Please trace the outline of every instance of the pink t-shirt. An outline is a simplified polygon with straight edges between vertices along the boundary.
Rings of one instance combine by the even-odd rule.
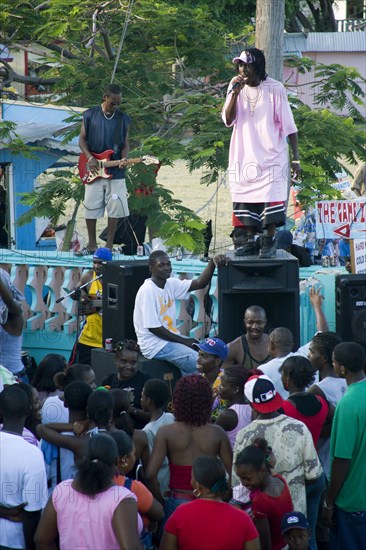
[[[125,488],[117,485],[111,487],[105,491],[92,497],[76,491],[71,485],[74,480],[70,479],[64,481],[57,485],[52,495],[52,501],[57,514],[57,523],[60,540],[60,550],[84,550],[88,548],[108,550],[119,550],[119,545],[112,529],[112,521],[113,515],[119,503],[125,499],[136,499],[135,495]],[[142,520],[138,515],[138,528],[140,534],[142,530]]]
[[[289,164],[288,149],[286,137],[290,134],[296,133],[297,129],[288,100],[286,90],[283,84],[271,78],[267,77],[258,87],[249,87],[245,85],[238,95],[236,117],[232,124],[233,130],[230,144],[228,174],[232,198],[233,202],[260,203],[282,201],[287,199],[287,193],[289,177]],[[230,82],[227,98],[222,113],[223,122],[228,126],[226,120],[225,109],[231,97],[230,91],[232,87]]]

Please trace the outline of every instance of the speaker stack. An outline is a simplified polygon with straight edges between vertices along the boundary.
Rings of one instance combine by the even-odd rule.
[[[290,329],[294,337],[295,349],[299,347],[300,339],[299,290],[299,277],[298,260],[283,250],[278,250],[275,258],[266,260],[255,257],[235,258],[225,266],[220,267],[218,271],[219,304],[219,337],[228,343],[244,333],[244,312],[249,306],[256,305],[260,306],[265,310],[267,317],[267,330],[282,326]]]
[[[336,331],[344,341],[353,341],[358,343],[366,349],[366,276],[363,274],[348,274],[336,276]]]
[[[136,336],[133,324],[133,313],[136,295],[140,287],[149,276],[148,260],[132,260],[130,261],[118,261],[106,262],[103,269],[103,294],[102,298],[103,312],[103,343],[108,338],[112,338],[114,344],[123,339],[131,339],[136,340]]]

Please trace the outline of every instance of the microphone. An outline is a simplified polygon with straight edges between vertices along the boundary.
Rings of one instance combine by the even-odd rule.
[[[237,80],[237,83],[236,81],[232,88],[229,92],[230,95],[236,88],[240,86],[240,84]]]

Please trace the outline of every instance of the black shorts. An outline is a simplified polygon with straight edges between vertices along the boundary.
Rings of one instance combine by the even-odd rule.
[[[278,226],[285,225],[286,219],[286,201],[279,201],[281,202],[261,203],[243,203],[233,202],[233,227],[254,227],[259,231],[264,229],[270,224],[274,223]]]

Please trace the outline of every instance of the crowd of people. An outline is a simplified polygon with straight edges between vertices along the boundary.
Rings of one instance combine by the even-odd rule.
[[[111,250],[118,219],[129,216],[124,174],[127,165],[129,117],[118,109],[122,97],[118,85],[107,86],[101,105],[85,112],[79,142],[91,174],[99,167],[94,155],[111,148],[116,165],[111,178],[99,178],[97,184],[87,185],[84,203],[88,242],[79,255],[93,255],[93,269],[85,272],[73,296],[84,309],[85,318],[69,361],[57,353],[46,354],[32,375],[21,360],[23,318],[21,305],[22,297],[4,268],[0,271],[0,550],[153,550],[363,550],[366,538],[366,369],[364,348],[354,342],[343,342],[337,334],[328,330],[319,289],[311,288],[310,297],[319,330],[310,341],[295,351],[293,335],[286,326],[267,331],[267,311],[254,303],[243,312],[244,333],[230,343],[213,336],[202,341],[180,335],[176,322],[176,300],[188,299],[189,292],[208,287],[216,267],[228,263],[225,255],[214,256],[196,279],[171,278],[172,268],[168,255],[159,249],[149,256],[150,276],[137,292],[133,320],[137,340],[122,340],[114,346],[115,373],[107,375],[97,388],[91,362],[91,350],[103,347],[101,305],[103,286],[100,278],[103,262],[113,259]],[[275,257],[277,247],[299,254],[304,265],[310,261],[302,251],[296,250],[287,231],[275,239],[276,226],[283,225],[289,172],[295,175],[301,171],[296,128],[282,84],[266,76],[263,52],[250,47],[233,60],[238,73],[230,83],[222,116],[226,125],[233,128],[229,164],[234,226],[233,238],[237,256],[258,255],[263,259]],[[165,381],[138,368],[140,355],[149,360],[166,360],[182,373],[173,393]],[[108,216],[106,248],[96,248],[96,221],[107,208]],[[289,164],[287,141],[293,157]]]
[[[357,342],[342,342],[338,335],[328,330],[319,289],[312,288],[310,294],[319,329],[310,342],[295,351],[291,330],[278,326],[268,334],[266,311],[254,304],[244,311],[245,335],[227,344],[217,337],[198,342],[173,333],[173,339],[164,339],[165,331],[150,331],[153,337],[180,347],[194,352],[195,366],[184,368],[172,395],[166,382],[138,369],[140,346],[133,340],[122,340],[114,349],[116,373],[107,376],[98,388],[90,363],[68,363],[62,355],[52,353],[44,357],[29,381],[29,374],[2,355],[0,398],[1,429],[0,434],[0,550],[18,549],[110,550],[114,549],[207,550],[363,549],[366,532],[366,469],[363,462],[366,450],[366,401],[365,352]],[[157,252],[150,258],[151,277],[149,285],[159,282],[155,318],[151,313],[147,320],[155,329],[168,308],[163,296],[172,270],[165,253]],[[2,312],[5,329],[14,314],[17,319],[20,300],[6,275],[2,279]],[[199,279],[186,284],[178,298],[199,285]],[[200,283],[207,283],[216,265],[213,261]],[[168,297],[173,312],[175,296]],[[194,362],[190,352],[186,358],[189,365]]]

